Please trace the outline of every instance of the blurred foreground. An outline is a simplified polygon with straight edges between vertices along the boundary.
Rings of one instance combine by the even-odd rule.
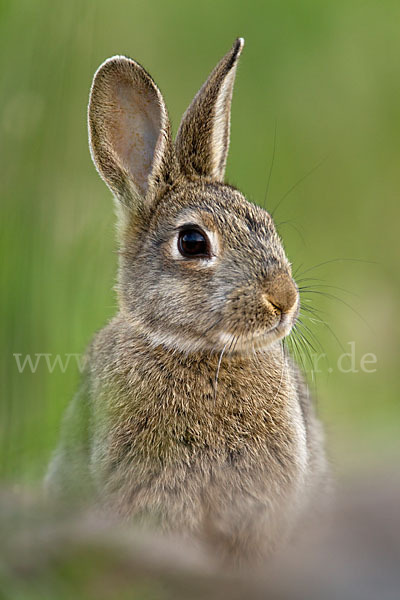
[[[280,599],[333,600],[337,598],[351,600],[397,600],[400,587],[400,476],[389,472],[385,477],[381,475],[340,486],[332,521],[323,531],[311,532],[306,544],[292,549],[263,571],[232,572],[220,569],[215,559],[181,540],[151,536],[105,520],[93,511],[72,515],[53,514],[28,492],[10,493],[3,491],[1,498],[0,598],[5,600],[86,599],[167,599],[186,600],[207,598],[211,600],[223,598],[255,600],[267,598]]]

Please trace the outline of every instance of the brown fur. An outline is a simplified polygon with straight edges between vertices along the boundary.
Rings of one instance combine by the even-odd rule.
[[[141,66],[123,56],[108,60],[95,75],[89,107],[89,128],[92,155],[99,172],[116,196],[119,208],[121,250],[118,282],[119,314],[95,338],[88,353],[87,376],[67,415],[61,442],[49,470],[48,482],[62,493],[87,481],[98,498],[116,514],[208,541],[225,556],[239,560],[269,555],[288,537],[302,515],[310,512],[327,480],[322,434],[303,380],[281,345],[281,338],[288,333],[298,314],[298,294],[284,250],[268,212],[248,202],[238,190],[222,183],[229,141],[229,119],[233,79],[242,43],[239,39],[206,81],[185,114],[174,146],[161,93]],[[200,227],[211,239],[212,253],[208,260],[182,258],[176,247],[177,230],[187,223]]]

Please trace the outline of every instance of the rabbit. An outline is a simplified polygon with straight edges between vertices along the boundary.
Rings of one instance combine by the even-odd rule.
[[[244,42],[240,37],[217,65],[186,110],[173,143],[168,115],[160,90],[141,65],[125,56],[114,56],[103,63],[94,75],[88,110],[89,144],[94,165],[114,196],[118,221],[119,261],[117,288],[119,312],[94,338],[88,350],[83,384],[67,410],[58,446],[48,468],[47,487],[56,497],[87,496],[117,517],[165,532],[174,532],[213,549],[224,561],[262,561],[276,554],[315,510],[327,487],[328,470],[322,426],[316,416],[304,378],[281,343],[293,327],[300,309],[299,291],[292,277],[291,268],[269,212],[249,202],[239,190],[223,182],[230,137],[230,112],[235,73]]]

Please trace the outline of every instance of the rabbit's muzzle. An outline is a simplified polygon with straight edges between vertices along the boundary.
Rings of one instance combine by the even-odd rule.
[[[220,339],[221,343],[227,343],[232,336],[236,340],[235,345],[236,351],[248,352],[256,348],[264,348],[289,334],[296,320],[299,310],[299,295],[297,287],[287,270],[273,269],[256,287],[245,285],[234,291],[226,305],[226,320],[224,324],[224,333]]]
[[[283,337],[289,333],[297,317],[299,310],[299,293],[296,284],[288,273],[284,272],[279,272],[270,277],[263,287],[263,291],[261,295],[267,313],[269,313],[269,317],[275,320],[275,324],[273,328],[278,337]]]
[[[276,274],[270,279],[268,281],[264,287],[263,296],[264,301],[270,305],[283,316],[291,313],[295,311],[298,303],[298,291],[296,285],[291,277],[287,273],[281,272],[283,273]]]

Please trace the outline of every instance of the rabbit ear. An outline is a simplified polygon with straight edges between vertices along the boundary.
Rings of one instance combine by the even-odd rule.
[[[115,196],[127,207],[136,209],[156,196],[159,187],[168,184],[176,169],[168,116],[161,93],[148,73],[137,62],[122,56],[116,56],[105,61],[99,68],[94,77],[90,95],[88,112],[89,142],[93,161],[100,174]]]
[[[215,181],[223,181],[229,145],[230,129],[230,112],[233,87],[238,59],[244,44],[243,38],[238,38],[231,49],[219,63],[210,75],[208,79],[196,95],[183,117],[178,132],[175,144],[177,155],[183,172],[189,177],[205,177]]]

